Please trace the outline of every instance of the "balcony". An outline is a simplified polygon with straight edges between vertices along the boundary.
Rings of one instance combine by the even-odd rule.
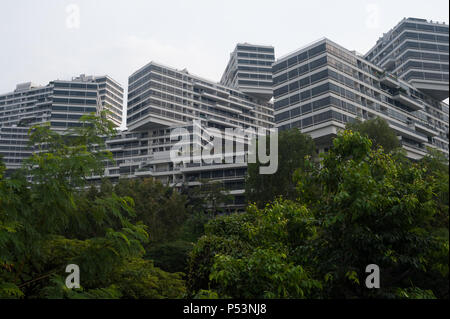
[[[397,80],[395,77],[388,73],[385,73],[381,76],[380,81],[380,82],[390,87],[395,88],[399,87],[399,85]]]
[[[425,124],[419,123],[415,122],[417,123],[413,123],[415,130],[420,132],[428,136],[434,137],[439,135],[439,132],[438,132],[433,128],[432,127]]]
[[[241,114],[242,112],[241,110],[237,110],[237,109],[222,105],[222,104],[217,103],[213,106],[218,108],[229,112]]]
[[[393,95],[393,99],[402,103],[414,110],[416,111],[419,110],[423,110],[424,108],[422,103],[418,101],[417,101],[413,98],[402,92],[398,92]]]

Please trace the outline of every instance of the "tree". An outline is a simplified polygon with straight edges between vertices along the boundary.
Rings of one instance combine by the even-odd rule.
[[[436,227],[447,230],[447,236],[448,238],[449,215],[449,163],[444,154],[437,150],[429,148],[427,155],[422,158],[419,162],[419,166],[425,171],[424,177],[432,183],[434,196],[438,209],[438,215],[436,219],[437,222]]]
[[[205,234],[197,242],[190,256],[187,284],[188,295],[198,297],[211,296],[239,298],[448,298],[448,255],[449,251],[448,226],[446,236],[442,232],[442,217],[438,212],[447,203],[437,197],[440,182],[436,181],[437,171],[423,167],[421,163],[406,161],[396,153],[388,155],[381,147],[374,149],[371,140],[357,132],[344,130],[334,139],[332,148],[319,162],[307,160],[303,168],[297,169],[294,175],[298,193],[295,201],[279,199],[261,209],[251,204],[245,213],[219,217],[207,223]],[[366,267],[371,264],[377,264],[381,271],[381,289],[368,289],[365,285]],[[426,158],[423,165],[443,169],[435,159]]]
[[[178,240],[176,241],[166,242],[150,246],[147,252],[147,257],[154,262],[155,266],[169,272],[180,272],[187,273],[187,267],[188,257],[193,247],[193,243],[188,241],[182,240]]]
[[[165,286],[168,292],[162,290],[152,296],[173,297],[176,290],[179,297],[184,291],[178,287],[185,285],[178,275],[170,276],[141,260],[145,252],[143,245],[149,240],[146,226],[140,222],[130,222],[135,216],[133,208],[134,202],[130,197],[119,196],[115,193],[102,194],[90,189],[87,197],[85,190],[90,176],[103,174],[103,161],[111,158],[111,154],[104,149],[103,137],[114,134],[113,128],[103,112],[100,117],[90,115],[81,117],[81,126],[60,134],[50,130],[49,126],[36,126],[30,129],[30,143],[39,149],[25,163],[22,171],[16,172],[10,179],[3,178],[4,165],[0,166],[0,298],[103,298],[134,297],[131,292],[142,279],[136,276],[132,278],[136,285],[129,284],[125,287],[121,280],[133,265],[144,265],[140,271],[154,274],[152,281]],[[64,284],[65,268],[67,264],[77,264],[80,268],[82,281],[80,289],[69,290]],[[135,296],[142,295],[146,296],[146,292],[136,291]]]
[[[194,212],[203,212],[208,215],[216,215],[225,212],[227,208],[226,205],[233,201],[233,196],[225,188],[222,182],[218,181],[212,181],[205,179],[199,179],[199,185],[194,186],[190,186],[186,184],[182,184],[180,190],[181,194],[185,195],[187,200],[187,205],[190,210]]]
[[[440,289],[426,281],[438,278],[446,284],[448,294],[448,240],[438,236],[433,232],[436,213],[436,203],[433,197],[433,183],[431,179],[425,179],[424,172],[417,164],[398,162],[380,148],[373,150],[371,141],[358,133],[347,130],[341,133],[333,142],[334,146],[318,165],[308,175],[301,172],[297,175],[300,202],[310,208],[320,225],[319,236],[312,241],[309,253],[300,255],[299,263],[306,256],[315,261],[313,267],[317,272],[316,276],[326,278],[324,289],[327,297],[335,298],[376,297],[402,297],[412,290],[425,292],[431,289],[435,295],[440,295]],[[366,289],[364,285],[365,267],[370,264],[377,264],[382,270],[381,283],[382,289]],[[310,185],[318,186],[311,189]]]
[[[320,283],[312,278],[310,270],[294,263],[292,257],[298,245],[305,243],[315,234],[314,226],[309,212],[306,208],[289,201],[276,201],[262,210],[253,205],[249,206],[246,212],[222,216],[210,221],[206,226],[206,234],[199,239],[191,254],[188,277],[188,293],[192,296],[203,295],[206,290],[209,294],[221,297],[242,298],[303,298],[314,295],[321,287]]]
[[[377,116],[377,118],[369,120],[364,121],[358,120],[352,123],[347,123],[346,128],[355,132],[358,132],[362,135],[371,139],[373,149],[377,149],[380,145],[388,153],[395,150],[401,146],[400,142],[395,133],[389,126],[389,124],[383,119]]]
[[[274,174],[259,174],[260,163],[248,163],[248,175],[246,181],[246,196],[249,203],[255,203],[259,207],[263,207],[269,202],[280,196],[286,199],[295,199],[296,195],[295,184],[293,180],[293,174],[296,169],[304,167],[305,162],[305,158],[311,157],[315,155],[315,146],[314,142],[310,136],[302,133],[297,129],[292,129],[279,132],[278,139],[278,171]]]
[[[220,204],[220,196],[224,196],[219,189],[213,189],[208,195],[203,188],[198,200],[202,205],[195,208],[201,211],[193,211],[194,207],[190,205],[193,199],[187,196],[191,194],[182,193],[151,178],[137,178],[133,179],[122,179],[115,186],[111,186],[109,181],[103,181],[101,192],[106,192],[107,194],[116,193],[121,196],[128,196],[132,198],[135,204],[134,208],[136,215],[130,220],[135,222],[140,220],[148,227],[148,231],[151,235],[148,243],[144,245],[146,252],[144,258],[153,261],[154,265],[168,272],[186,272],[187,259],[195,241],[203,234],[203,226],[211,214],[202,210],[210,209],[216,213],[220,209],[213,205],[209,208],[206,204],[210,198],[218,199],[213,203]]]
[[[176,240],[180,238],[183,224],[190,215],[190,211],[186,208],[186,197],[178,192],[174,189],[152,178],[146,178],[142,179],[137,178],[133,179],[121,179],[113,189],[114,192],[121,196],[128,196],[134,199],[136,216],[132,221],[141,221],[147,226],[151,235],[150,242],[153,244]]]

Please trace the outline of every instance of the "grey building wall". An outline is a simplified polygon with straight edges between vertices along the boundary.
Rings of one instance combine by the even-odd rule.
[[[220,83],[230,87],[236,88],[245,93],[254,96],[259,99],[267,101],[272,98],[272,77],[271,66],[275,59],[274,51],[274,47],[270,46],[256,45],[245,43],[236,44],[234,51],[230,54],[230,58],[222,77]]]
[[[31,155],[33,148],[27,146],[28,140],[27,134],[30,127],[34,125],[48,123],[53,130],[61,132],[71,127],[80,126],[79,118],[85,114],[100,112],[105,106],[105,101],[101,97],[106,93],[101,93],[99,86],[102,82],[102,78],[108,79],[110,77],[100,77],[98,83],[93,76],[87,77],[83,75],[68,81],[55,80],[43,87],[30,82],[17,85],[16,89],[12,92],[0,95],[0,156],[8,169],[15,169],[20,167],[24,159]],[[118,114],[118,110],[114,113],[108,117],[117,125],[121,122],[118,118],[112,116]],[[115,99],[119,100],[120,95]]]
[[[443,100],[449,97],[449,26],[443,23],[428,21],[424,19],[410,18],[405,18],[378,40],[376,44],[365,56],[368,61],[372,62],[413,85],[424,93],[433,97],[439,100]]]
[[[315,138],[320,150],[327,150],[339,130],[345,127],[345,124],[359,118],[363,120],[379,117],[386,119],[397,134],[408,154],[412,158],[418,159],[426,154],[426,147],[438,148],[448,156],[448,105],[421,92],[409,83],[396,78],[384,70],[352,52],[327,39],[322,39],[317,42],[277,60],[273,66],[275,123],[281,129],[298,128]]]

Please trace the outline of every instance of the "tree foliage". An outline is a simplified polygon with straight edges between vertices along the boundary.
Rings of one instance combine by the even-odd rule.
[[[394,160],[380,148],[374,150],[370,140],[362,136],[357,132],[345,131],[334,142],[334,146],[317,167],[307,175],[299,173],[298,177],[299,201],[308,205],[320,223],[320,235],[312,244],[311,251],[315,260],[320,261],[314,267],[320,275],[330,278],[326,287],[331,297],[345,296],[349,297],[388,296],[396,296],[397,289],[409,289],[416,285],[424,289],[430,288],[424,278],[431,278],[435,275],[443,279],[448,277],[448,262],[444,263],[442,257],[448,256],[448,240],[438,236],[433,232],[433,223],[436,217],[436,202],[433,197],[433,180],[424,178],[424,171],[416,164],[405,164]],[[365,268],[369,264],[377,264],[382,270],[381,285],[384,289],[370,290],[364,286]],[[320,187],[310,188],[311,183]],[[437,269],[442,270],[439,274],[433,271]]]
[[[200,298],[448,298],[449,218],[448,160],[435,150],[418,162],[411,161],[398,151],[386,123],[379,120],[353,124],[354,130],[343,130],[334,140],[332,149],[318,161],[312,158],[315,146],[311,139],[294,130],[280,134],[279,171],[273,175],[259,175],[258,165],[249,165],[247,191],[251,202],[244,213],[222,214],[228,197],[219,184],[205,184],[209,187],[183,188],[181,193],[152,179],[122,179],[115,185],[106,180],[93,185],[89,178],[102,175],[104,160],[111,160],[111,154],[104,149],[104,138],[115,133],[104,115],[82,117],[83,125],[64,133],[55,133],[47,126],[35,126],[30,131],[30,142],[39,149],[24,164],[23,169],[6,178],[4,165],[0,162],[0,298],[180,298],[186,296]],[[81,289],[70,289],[65,286],[65,267],[69,264],[78,264],[81,272]],[[369,289],[365,286],[366,268],[371,263],[380,267],[381,289]]]
[[[362,121],[358,119],[358,120],[352,123],[347,123],[346,129],[358,132],[362,135],[369,138],[372,142],[372,148],[377,149],[380,145],[385,151],[385,152],[389,153],[397,149],[401,146],[400,142],[395,133],[389,126],[387,121],[379,117],[373,119]]]
[[[104,150],[103,138],[114,134],[112,127],[103,114],[99,117],[92,115],[82,117],[82,126],[61,134],[54,132],[47,126],[35,126],[30,131],[30,142],[39,149],[26,161],[22,171],[16,173],[10,178],[3,178],[4,166],[0,167],[0,298],[92,298],[145,297],[156,298],[182,296],[185,287],[179,274],[170,275],[156,268],[149,262],[142,259],[145,252],[144,245],[148,240],[147,226],[138,220],[133,208],[134,202],[131,197],[118,195],[114,192],[108,193],[96,193],[91,190],[87,197],[85,190],[89,176],[103,174],[103,160],[111,159],[111,154]],[[78,264],[81,274],[81,289],[69,290],[63,282],[65,267],[69,264]],[[154,286],[138,286],[146,277]],[[138,265],[142,265],[142,279],[139,272],[131,273]]]
[[[280,196],[286,199],[295,199],[296,195],[295,184],[293,179],[293,175],[296,169],[305,167],[305,158],[311,157],[315,155],[315,143],[309,135],[300,133],[299,129],[282,130],[278,136],[278,168],[275,174],[260,174],[259,170],[261,163],[248,163],[248,172],[245,189],[247,199],[249,203],[255,203],[258,207],[263,208],[269,202]]]
[[[222,216],[210,221],[206,226],[206,235],[201,237],[192,252],[189,266],[188,291],[193,296],[203,291],[211,291],[221,297],[244,298],[302,298],[310,295],[321,288],[320,283],[312,278],[309,270],[294,263],[292,257],[298,248],[294,243],[302,245],[315,235],[315,228],[309,212],[305,207],[286,201],[277,201],[263,209],[259,209],[253,205],[249,206],[246,212],[241,214],[237,213],[226,216]]]
[[[293,174],[297,187],[297,199],[293,201],[280,199],[261,209],[251,205],[245,214],[222,217],[209,222],[206,227],[206,235],[200,238],[192,252],[189,265],[188,294],[216,293],[219,297],[248,298],[262,297],[291,298],[448,298],[448,224],[444,223],[448,215],[448,187],[444,185],[446,172],[443,161],[435,156],[425,158],[421,163],[414,163],[396,153],[388,154],[380,147],[373,147],[372,141],[358,132],[347,130],[342,132],[334,139],[332,148],[319,163],[308,160]],[[366,268],[370,264],[377,264],[381,270],[381,289],[369,289],[365,286]]]

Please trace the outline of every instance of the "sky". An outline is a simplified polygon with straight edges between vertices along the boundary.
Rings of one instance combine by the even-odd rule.
[[[17,83],[30,82],[44,85],[54,79],[69,79],[80,74],[93,75],[109,75],[127,88],[129,75],[152,60],[179,69],[186,68],[192,73],[214,81],[219,81],[231,53],[237,43],[245,42],[275,46],[276,59],[324,36],[350,50],[365,53],[376,43],[377,39],[392,28],[404,17],[413,17],[449,23],[449,0],[443,0],[326,0],[157,0],[0,0],[0,94],[13,91]]]

